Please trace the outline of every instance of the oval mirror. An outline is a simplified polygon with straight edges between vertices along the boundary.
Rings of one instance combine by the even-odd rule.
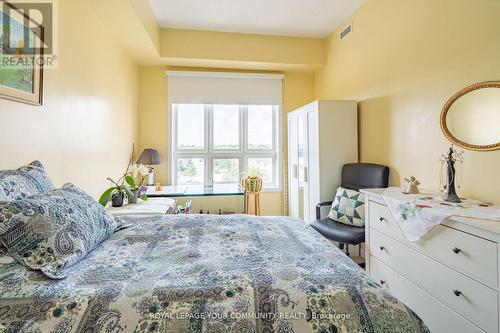
[[[500,149],[500,81],[491,81],[476,84],[462,90],[456,94],[447,102],[442,111],[440,121],[442,130],[446,137],[453,143],[466,149],[483,151]]]

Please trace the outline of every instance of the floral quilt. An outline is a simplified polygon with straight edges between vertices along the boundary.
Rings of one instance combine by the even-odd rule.
[[[225,216],[209,215],[166,215],[154,217],[127,217],[131,227],[116,232],[82,260],[69,268],[67,278],[60,280],[51,280],[39,272],[29,270],[5,257],[0,258],[0,312],[0,332],[51,332],[58,333],[81,332],[306,332],[428,332],[427,328],[413,312],[392,296],[339,250],[303,221],[282,217],[256,217],[240,215]]]

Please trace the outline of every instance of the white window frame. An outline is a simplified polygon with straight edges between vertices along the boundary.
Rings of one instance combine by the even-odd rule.
[[[204,158],[204,181],[205,185],[213,184],[213,163],[214,159],[229,158],[239,159],[239,169],[240,179],[246,171],[248,164],[248,158],[272,158],[273,163],[272,184],[264,184],[263,189],[267,192],[282,191],[282,185],[281,173],[282,169],[282,125],[282,118],[281,105],[273,105],[273,138],[272,149],[267,151],[261,150],[254,150],[248,149],[247,121],[248,111],[248,105],[239,105],[239,149],[227,149],[223,150],[213,148],[214,139],[213,122],[213,104],[204,104],[205,115],[204,124],[205,134],[204,149],[179,149],[177,146],[177,135],[178,131],[177,114],[177,105],[191,103],[169,103],[170,115],[170,177],[172,185],[177,185],[177,160],[180,158]]]

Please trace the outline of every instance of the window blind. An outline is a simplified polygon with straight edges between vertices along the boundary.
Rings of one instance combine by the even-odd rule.
[[[282,105],[282,85],[283,75],[279,74],[230,73],[224,72],[203,72],[181,71],[166,71],[168,82],[168,103],[190,103],[213,104],[257,104],[278,105]]]

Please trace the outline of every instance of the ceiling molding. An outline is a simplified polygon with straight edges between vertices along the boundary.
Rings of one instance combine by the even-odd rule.
[[[188,71],[170,70],[165,71],[166,76],[175,77],[187,77],[210,78],[228,78],[251,79],[265,79],[280,80],[284,79],[284,74],[275,74],[253,73],[246,73],[224,72],[220,72],[198,71]]]

